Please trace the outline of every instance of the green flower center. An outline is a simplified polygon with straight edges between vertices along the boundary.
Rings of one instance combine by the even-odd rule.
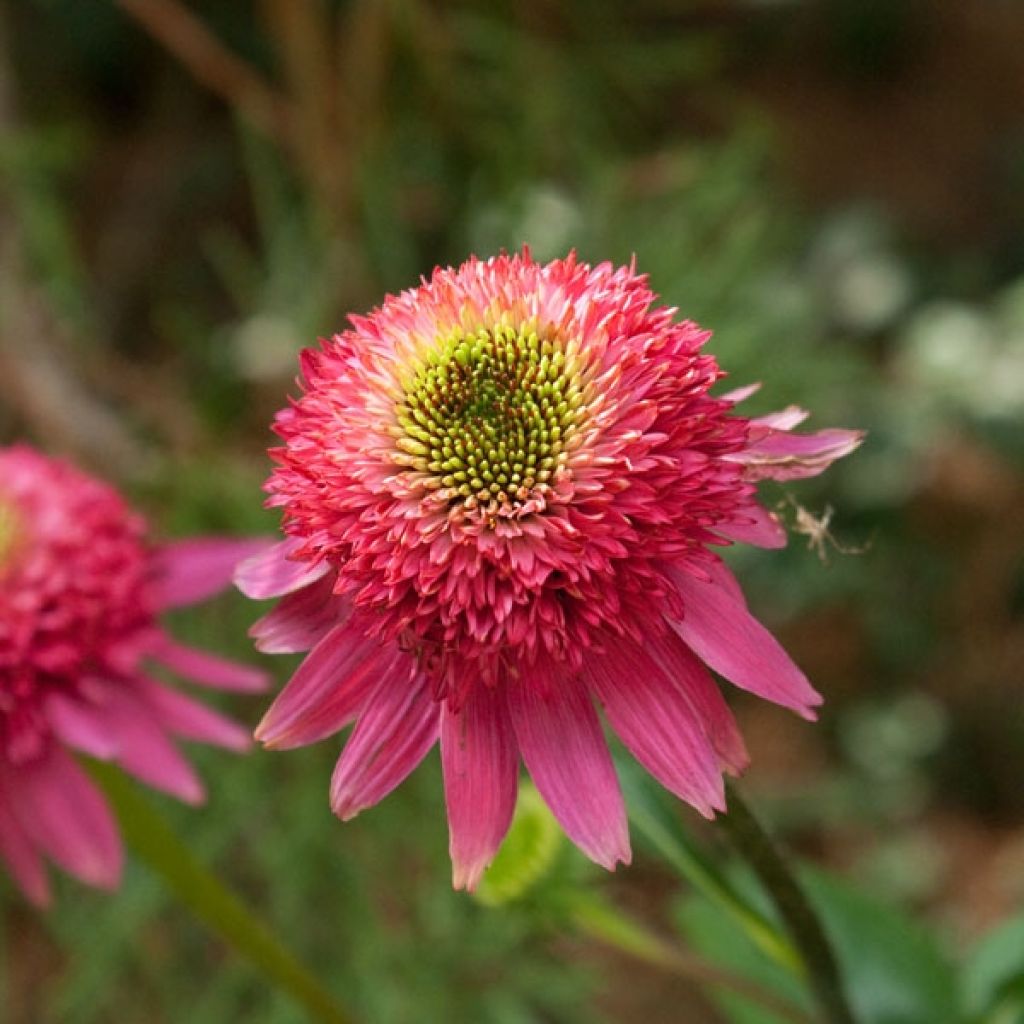
[[[452,500],[463,500],[470,508],[479,503],[516,507],[547,486],[567,459],[569,445],[583,418],[583,397],[578,367],[558,340],[542,337],[531,325],[518,328],[504,325],[467,334],[459,331],[440,343],[417,367],[406,385],[397,409],[399,462],[433,477],[433,487],[449,489]]]

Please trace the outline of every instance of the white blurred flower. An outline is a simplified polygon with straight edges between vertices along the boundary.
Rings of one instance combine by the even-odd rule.
[[[293,372],[296,354],[301,347],[300,338],[295,325],[288,319],[268,314],[258,314],[241,323],[231,334],[231,344],[239,374],[248,380],[263,381],[290,376]]]

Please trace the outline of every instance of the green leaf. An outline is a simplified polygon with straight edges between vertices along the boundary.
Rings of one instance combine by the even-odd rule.
[[[863,1024],[954,1024],[963,1020],[953,969],[930,934],[900,912],[860,890],[820,872],[806,870],[800,873],[810,899],[819,911],[835,949],[844,981],[857,1020]],[[729,921],[705,903],[690,899],[679,909],[678,922],[689,941],[706,955],[784,995],[795,996],[794,980],[765,958]],[[730,994],[718,996],[721,1006],[737,1024],[777,1024],[779,1019]]]
[[[125,841],[135,854],[155,871],[182,902],[259,970],[265,980],[287,992],[308,1011],[311,1019],[327,1024],[348,1024],[350,1017],[337,1005],[334,998],[247,907],[195,858],[193,854],[142,796],[135,785],[118,768],[99,762],[89,762],[89,769],[114,809]]]
[[[999,927],[982,939],[969,958],[962,973],[962,988],[964,1004],[971,1018],[990,1024],[1021,1024],[1024,1020],[1024,913]]]
[[[756,907],[707,857],[690,838],[682,824],[679,811],[680,805],[633,762],[622,759],[616,763],[626,798],[630,821],[646,844],[720,910],[725,912],[770,959],[795,975],[802,976],[802,961],[789,939],[772,919]]]
[[[496,906],[520,899],[548,874],[562,845],[561,829],[535,788],[530,783],[521,783],[514,818],[508,834],[493,862],[482,878],[475,895],[480,902],[489,906]]]

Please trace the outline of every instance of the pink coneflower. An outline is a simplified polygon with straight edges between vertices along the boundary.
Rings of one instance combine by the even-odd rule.
[[[440,270],[301,358],[303,394],[278,415],[269,504],[283,508],[286,540],[242,565],[236,581],[251,598],[285,597],[252,631],[261,650],[272,652],[312,651],[258,726],[257,738],[279,749],[311,743],[356,722],[331,781],[331,806],[345,820],[376,802],[402,781],[440,738],[455,886],[473,888],[507,832],[516,799],[519,757],[569,837],[592,859],[608,868],[630,859],[625,810],[594,699],[630,751],[664,786],[708,816],[724,808],[722,772],[739,773],[748,759],[737,726],[705,664],[737,685],[810,718],[820,697],[774,639],[749,613],[737,583],[713,549],[735,539],[772,548],[786,543],[782,526],[755,499],[753,480],[812,477],[859,444],[857,432],[788,433],[806,415],[796,408],[752,421],[734,414],[741,393],[715,398],[708,391],[723,374],[702,348],[709,335],[690,322],[677,323],[633,268],[580,264],[573,256],[540,266],[526,253]]]
[[[148,664],[160,665],[199,684],[245,691],[262,689],[265,677],[259,672],[174,643],[156,621],[160,610],[196,603],[227,586],[236,562],[266,546],[264,541],[197,539],[156,546],[147,543],[145,524],[111,488],[62,461],[43,456],[25,446],[0,449],[0,855],[28,897],[39,905],[49,901],[49,885],[42,858],[46,857],[89,884],[111,888],[119,882],[122,854],[112,814],[71,751],[115,761],[145,783],[193,803],[203,799],[202,785],[171,739],[177,736],[242,750],[248,739],[241,727],[148,674]]]

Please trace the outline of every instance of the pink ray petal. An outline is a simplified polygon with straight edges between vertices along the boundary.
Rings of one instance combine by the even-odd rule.
[[[834,461],[851,453],[861,444],[864,434],[860,430],[826,429],[813,434],[792,434],[782,431],[773,431],[754,441],[743,450],[724,456],[726,460],[743,464],[746,468],[746,477],[751,480],[770,479],[785,481],[813,477],[824,471]]]
[[[650,639],[648,646],[653,657],[658,661],[674,684],[682,690],[700,722],[717,755],[722,769],[733,775],[740,775],[749,765],[749,755],[735,719],[719,688],[702,662],[679,638],[673,631]]]
[[[670,623],[678,635],[706,664],[741,688],[791,709],[811,721],[816,717],[813,708],[823,702],[821,697],[771,634],[752,616],[739,596],[739,587],[731,573],[722,564],[717,570],[718,579],[707,582],[698,580],[684,572],[670,571],[671,578],[684,602],[683,621]]]
[[[140,698],[123,688],[112,689],[105,705],[106,713],[118,740],[117,763],[138,779],[189,804],[200,804],[204,798],[204,789],[194,769],[161,728],[156,711],[147,706]]]
[[[15,880],[30,901],[41,908],[50,904],[51,894],[45,868],[37,851],[12,813],[0,797],[0,860],[6,863]]]
[[[332,594],[336,574],[331,574],[284,597],[273,610],[253,624],[248,633],[256,642],[257,649],[264,653],[293,653],[311,650],[333,627],[345,622],[351,613],[351,606],[347,601]]]
[[[256,738],[269,747],[286,749],[314,742],[341,729],[359,714],[371,693],[386,679],[393,679],[397,688],[402,688],[401,676],[409,671],[410,660],[394,648],[383,646],[376,639],[365,635],[363,624],[349,621],[335,628],[318,644],[300,666],[270,707],[255,731]]]
[[[588,693],[579,681],[568,676],[553,680],[540,680],[543,671],[538,664],[532,671],[538,678],[512,683],[507,688],[508,702],[519,748],[535,785],[571,840],[592,860],[612,871],[617,862],[628,864],[631,858],[624,802],[601,726]]]
[[[228,538],[206,537],[173,542],[157,547],[153,554],[154,594],[158,609],[166,609],[195,604],[220,592],[231,584],[235,570],[239,563],[271,547],[274,542],[266,538]]]
[[[334,770],[331,786],[331,807],[343,821],[353,818],[362,810],[378,802],[398,785],[416,768],[436,742],[440,723],[440,709],[424,676],[415,673],[404,686],[391,679],[383,680],[366,704]]]
[[[207,743],[237,751],[245,751],[251,744],[251,739],[248,731],[237,723],[199,702],[152,679],[141,678],[136,681],[136,688],[141,698],[152,710],[163,729],[175,736]]]
[[[31,843],[71,874],[94,886],[111,889],[119,884],[122,865],[122,851],[114,820],[102,796],[75,761],[59,747],[54,746],[40,758],[6,774],[0,785],[7,790],[11,810]]]
[[[158,640],[154,640],[147,652],[151,658],[192,682],[224,690],[252,693],[265,691],[269,682],[268,676],[263,671],[222,658],[204,651],[179,644],[163,634]]]
[[[45,710],[46,717],[57,736],[74,749],[102,760],[109,760],[117,754],[117,739],[106,716],[104,708],[80,696],[56,691],[47,695]]]
[[[288,594],[318,580],[328,572],[330,567],[326,561],[311,565],[307,562],[294,560],[289,557],[300,545],[295,539],[288,538],[247,559],[237,567],[234,578],[236,586],[247,596],[254,599],[266,599]]]
[[[724,791],[717,753],[705,732],[704,725],[682,687],[667,675],[651,655],[640,646],[608,637],[603,655],[592,658],[587,665],[585,678],[604,706],[610,724],[639,762],[672,793],[694,806],[700,813],[709,818],[725,808]]]
[[[449,848],[453,866],[453,887],[474,891],[483,872],[493,859],[509,828],[515,807],[518,788],[518,753],[513,729],[507,706],[500,693],[481,685],[471,691],[462,707],[453,713],[446,703],[441,715],[440,747],[450,836]]]
[[[738,404],[755,394],[763,385],[759,382],[739,387],[719,396],[720,400],[733,404]]]
[[[783,409],[752,419],[751,423],[761,427],[787,431],[804,422],[810,415],[808,411],[794,405],[791,405]]]
[[[729,539],[771,549],[785,547],[788,538],[785,530],[776,515],[755,503],[743,508],[734,519],[716,524],[715,531]]]

